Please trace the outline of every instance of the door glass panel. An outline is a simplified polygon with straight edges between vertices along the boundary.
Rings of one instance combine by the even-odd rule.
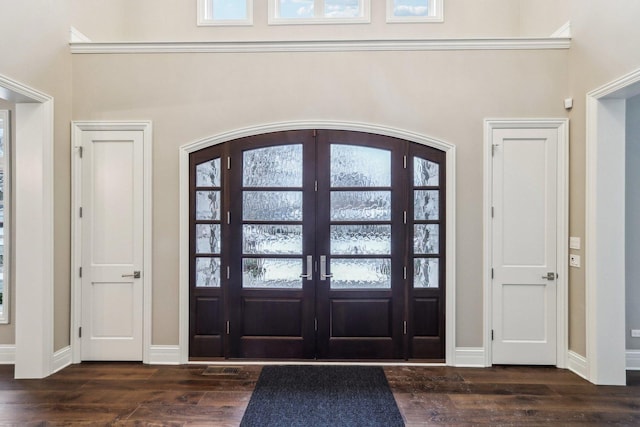
[[[391,216],[391,191],[331,191],[331,211],[330,216],[332,221],[381,221],[390,220]]]
[[[196,191],[196,220],[220,220],[220,191]]]
[[[302,254],[302,225],[243,225],[243,254]]]
[[[243,191],[243,220],[248,221],[302,221],[302,191]]]
[[[435,190],[414,190],[414,219],[419,220],[439,220],[439,191]]]
[[[431,162],[422,158],[414,157],[414,186],[418,187],[423,186],[439,186],[439,164]]]
[[[331,289],[391,289],[391,259],[385,258],[383,259],[331,259],[330,263],[331,267],[330,271],[333,275],[331,282]]]
[[[414,227],[414,254],[438,254],[439,250],[439,226],[436,224],[416,224]]]
[[[338,255],[383,255],[390,254],[391,248],[391,225],[360,224],[362,225],[331,225],[331,254]]]
[[[196,260],[196,274],[195,287],[220,287],[220,258],[216,257],[211,258],[199,257]]]
[[[212,160],[196,165],[196,186],[201,187],[220,187],[220,157]]]
[[[331,144],[331,187],[387,187],[391,186],[391,170],[390,151],[386,150],[350,145]]]
[[[439,259],[435,258],[414,258],[414,288],[439,288]]]
[[[293,289],[298,289],[302,288],[302,280],[301,278],[303,263],[301,258],[291,259],[255,258],[245,258],[242,265],[243,271],[243,288],[270,288]]]
[[[263,148],[245,151],[243,155],[243,187],[302,187],[303,165],[302,144],[286,145]]]
[[[220,224],[196,224],[196,253],[201,254],[215,253],[214,254],[220,253]]]

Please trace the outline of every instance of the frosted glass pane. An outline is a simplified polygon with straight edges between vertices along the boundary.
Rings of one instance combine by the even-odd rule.
[[[195,287],[220,287],[220,258],[206,258],[200,257],[196,259],[196,280]]]
[[[212,16],[214,20],[243,20],[247,18],[247,0],[213,0]]]
[[[253,258],[245,258],[243,261],[243,288],[271,288],[298,289],[302,288],[302,280],[300,276],[302,273],[302,259],[275,259]]]
[[[220,220],[220,191],[196,191],[196,220]]]
[[[324,0],[324,13],[325,17],[332,18],[339,18],[360,17],[360,0]]]
[[[439,164],[420,158],[416,157],[414,159],[414,186],[439,186]]]
[[[278,0],[278,9],[279,17],[284,18],[310,18],[314,17],[314,0]]]
[[[439,225],[435,224],[416,224],[414,227],[414,254],[439,254]]]
[[[393,15],[397,17],[424,17],[429,16],[429,9],[428,11],[429,0],[394,0],[394,4]]]
[[[265,191],[245,191],[243,194],[243,219],[247,221],[302,221],[302,192],[296,191],[281,192]]]
[[[331,187],[387,187],[391,186],[391,160],[390,151],[386,150],[350,145],[331,144]]]
[[[331,282],[331,289],[367,289],[371,288],[380,289],[389,289],[391,286],[391,259],[330,259],[330,271],[333,275]]]
[[[439,220],[439,191],[435,190],[414,190],[414,218],[417,220]]]
[[[298,144],[296,145],[286,145],[263,148],[245,151],[243,155],[243,185],[246,187],[302,187],[303,163],[303,158],[302,145]]]
[[[196,253],[201,254],[220,253],[220,224],[196,224]]]
[[[363,225],[331,225],[331,254],[344,255],[354,254],[381,255],[390,254],[391,248],[391,225],[376,225],[367,224]]]
[[[370,221],[382,221],[391,219],[391,191],[331,191],[331,220],[336,221],[357,221],[361,220]]]
[[[220,187],[220,176],[221,172],[220,167],[220,158],[219,158],[196,165],[196,186],[201,187]]]
[[[439,288],[439,259],[427,258],[414,258],[414,288]]]
[[[302,254],[302,225],[243,225],[243,253],[248,254]]]

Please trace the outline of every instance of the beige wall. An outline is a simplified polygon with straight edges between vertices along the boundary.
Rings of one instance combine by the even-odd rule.
[[[70,281],[69,276],[70,254],[70,214],[69,210],[70,198],[70,180],[69,123],[71,119],[71,57],[68,46],[70,19],[70,0],[31,0],[27,2],[18,2],[11,0],[0,0],[0,26],[2,37],[0,37],[0,74],[18,81],[54,97],[55,131],[54,153],[55,171],[54,194],[54,217],[55,223],[54,246],[54,275],[55,318],[54,351],[69,345],[69,333]],[[0,325],[0,344],[14,344],[13,325]]]
[[[207,136],[258,124],[298,120],[336,120],[384,125],[429,135],[458,146],[457,248],[457,345],[462,346],[482,346],[482,170],[483,118],[488,117],[561,117],[565,115],[558,93],[565,93],[567,51],[476,51],[472,52],[397,52],[213,54],[89,55],[74,55],[73,118],[79,120],[111,119],[115,120],[152,119],[154,126],[154,225],[153,344],[177,344],[178,340],[178,159],[179,146]]]
[[[7,280],[6,276],[4,279],[4,287],[9,290],[10,299],[3,303],[9,308],[9,324],[0,325],[0,345],[7,344],[13,344],[15,341],[15,328],[14,319],[15,319],[13,307],[15,303],[15,279],[11,277]],[[15,105],[0,98],[0,110],[8,110],[10,115],[9,132],[9,138],[5,137],[5,144],[9,143],[14,144],[14,140],[15,138],[13,130],[15,123],[14,113],[15,109]],[[12,256],[10,259],[10,270],[13,271],[15,265],[15,261]],[[11,235],[11,242],[9,246],[11,248],[13,247],[15,240],[15,236]],[[5,227],[8,226],[5,213]],[[11,218],[14,218],[14,209],[11,214]],[[5,247],[8,245],[5,239]]]
[[[94,41],[189,41],[204,40],[208,41],[269,40],[349,39],[425,38],[434,37],[450,38],[471,37],[506,37],[519,35],[519,2],[512,0],[445,0],[445,22],[433,24],[385,24],[385,0],[371,0],[372,5],[371,24],[334,25],[267,25],[267,0],[254,0],[254,25],[250,27],[196,27],[196,0],[71,0],[73,5],[72,20],[74,26]]]

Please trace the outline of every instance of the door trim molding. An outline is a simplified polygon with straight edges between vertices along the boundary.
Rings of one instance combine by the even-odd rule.
[[[447,365],[455,365],[456,333],[455,325],[456,263],[456,225],[456,146],[452,144],[414,132],[374,124],[333,121],[319,121],[309,120],[266,124],[229,131],[195,141],[179,147],[180,162],[179,175],[180,194],[179,205],[180,212],[179,227],[180,262],[179,273],[179,343],[181,363],[188,363],[189,325],[189,154],[198,150],[240,138],[273,132],[294,130],[319,129],[341,130],[372,133],[401,139],[438,149],[446,153],[446,186],[447,190],[446,207],[446,278],[445,349]]]
[[[14,248],[14,284],[19,285],[20,291],[15,293],[15,301],[12,311],[15,324],[15,378],[44,378],[52,373],[54,347],[54,230],[53,222],[54,212],[54,163],[53,156],[54,134],[54,98],[46,94],[10,78],[0,75],[0,97],[15,103],[15,169],[14,192],[15,220],[13,234],[16,238]]]
[[[78,274],[82,258],[82,241],[81,224],[78,213],[81,206],[82,194],[81,182],[82,178],[79,150],[83,131],[141,131],[143,135],[143,220],[144,224],[143,235],[143,246],[144,256],[142,280],[143,284],[143,340],[142,359],[143,363],[149,363],[150,358],[152,334],[152,275],[153,271],[152,254],[152,221],[153,215],[152,182],[152,121],[73,121],[71,132],[72,139],[71,160],[72,169],[71,214],[71,328],[70,335],[72,359],[73,363],[81,363],[81,343],[77,332],[81,324],[81,310],[82,306],[81,289],[81,282]]]
[[[485,119],[484,124],[485,131],[483,151],[484,159],[484,175],[483,238],[484,242],[483,259],[484,270],[483,275],[483,329],[485,356],[485,366],[492,366],[491,330],[492,326],[492,301],[491,256],[493,248],[492,239],[491,202],[493,198],[492,189],[492,159],[491,148],[493,141],[493,131],[497,129],[556,129],[558,138],[558,155],[557,208],[557,275],[557,325],[556,366],[560,368],[567,368],[568,348],[568,269],[567,265],[568,255],[568,217],[569,207],[568,202],[569,190],[568,183],[569,159],[568,152],[569,132],[568,119]]]
[[[625,241],[618,236],[625,236],[625,192],[619,190],[625,188],[626,128],[626,99],[640,94],[640,68],[588,93],[586,97],[586,152],[585,227],[585,297],[586,357],[588,362],[588,380],[596,384],[607,385],[626,385],[625,360]]]

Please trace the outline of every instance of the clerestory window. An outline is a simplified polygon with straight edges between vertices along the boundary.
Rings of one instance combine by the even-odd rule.
[[[204,26],[229,25],[233,25],[253,25],[253,0],[198,0],[198,25]]]
[[[269,0],[269,24],[324,24],[347,23],[366,23],[370,22],[370,0]]]
[[[393,23],[396,22],[443,22],[443,0],[387,0],[387,22]]]

